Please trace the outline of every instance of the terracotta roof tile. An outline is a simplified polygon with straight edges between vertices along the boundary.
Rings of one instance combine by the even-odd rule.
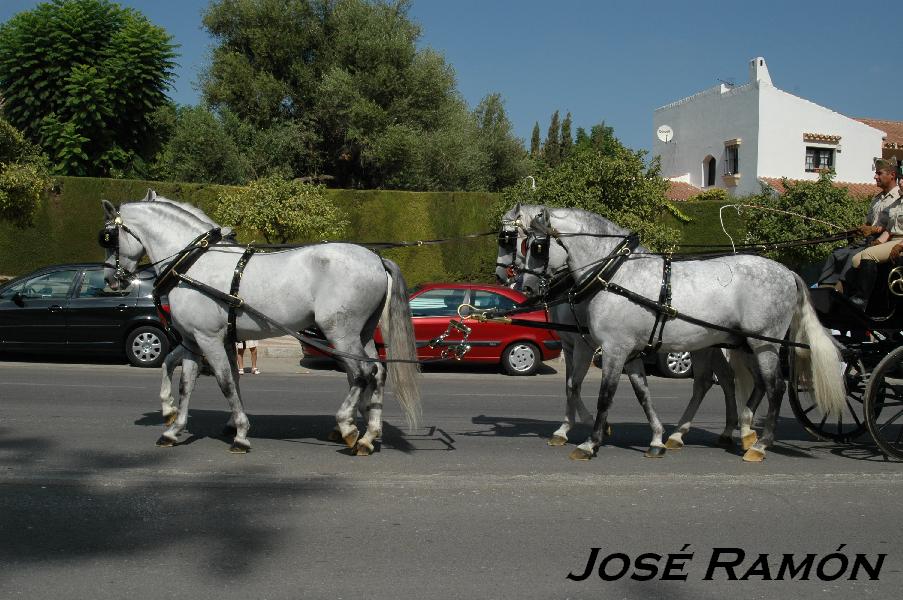
[[[679,181],[669,181],[669,187],[666,193],[667,198],[673,201],[685,201],[703,191],[702,189],[685,182]]]
[[[831,185],[849,190],[850,194],[855,197],[862,198],[870,198],[878,192],[877,186],[873,183],[857,183],[833,181]],[[783,194],[785,191],[781,178],[761,177],[758,179],[772,188],[779,194]],[[800,180],[787,179],[792,183],[798,183]]]
[[[903,148],[903,121],[895,121],[874,119],[862,118],[856,118],[854,119],[872,127],[883,131],[887,134],[884,140],[884,148]]]

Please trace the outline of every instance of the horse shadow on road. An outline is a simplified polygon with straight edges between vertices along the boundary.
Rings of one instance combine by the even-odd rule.
[[[334,415],[291,414],[285,415],[247,413],[251,424],[249,440],[263,439],[322,446],[334,446],[339,452],[350,453],[350,449],[341,442],[328,439],[336,424]],[[427,450],[454,450],[454,440],[443,430],[434,426],[424,426],[412,433],[384,419],[380,447],[408,453]],[[228,412],[215,410],[189,409],[188,435],[183,435],[178,445],[188,445],[205,438],[220,440],[226,446],[230,445],[234,433],[225,429],[229,416]],[[162,428],[164,424],[159,412],[147,412],[135,421],[135,425]],[[357,423],[360,430],[364,431],[366,424],[359,418]]]
[[[473,431],[461,432],[457,435],[481,437],[485,436],[551,438],[552,434],[560,425],[560,421],[503,416],[479,415],[471,419],[471,423],[481,427]],[[776,430],[776,444],[769,450],[777,454],[807,458],[814,458],[810,444],[803,445],[799,443],[815,441],[799,424],[795,419],[787,417],[779,417]],[[605,436],[603,444],[621,448],[644,452],[650,441],[651,431],[648,422],[611,422],[611,434]],[[718,447],[717,441],[720,434],[720,429],[704,429],[693,426],[685,436],[686,443],[691,446],[701,446]],[[589,437],[592,431],[590,426],[581,424],[572,428],[569,434],[570,443],[577,444],[581,443]],[[849,451],[850,446],[823,443],[830,452]],[[739,452],[739,443],[738,432],[734,433],[735,446],[726,450]],[[665,424],[665,438],[674,430],[674,425]],[[761,428],[755,427],[761,434]]]

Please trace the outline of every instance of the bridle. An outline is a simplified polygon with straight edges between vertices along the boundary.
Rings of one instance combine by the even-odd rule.
[[[108,250],[113,250],[115,258],[115,264],[110,264],[105,262],[104,266],[110,267],[115,269],[115,278],[124,284],[134,278],[135,274],[123,268],[121,264],[120,249],[120,231],[123,231],[137,240],[143,247],[143,243],[138,236],[125,225],[121,216],[117,213],[114,218],[105,222],[103,227],[98,234],[98,242],[101,247]]]
[[[514,282],[518,274],[517,260],[519,229],[529,234],[528,230],[520,219],[503,220],[498,235],[498,243],[499,247],[505,254],[509,254],[511,258],[510,262],[504,263],[497,260],[496,267],[500,267],[505,270],[508,277],[507,285]]]

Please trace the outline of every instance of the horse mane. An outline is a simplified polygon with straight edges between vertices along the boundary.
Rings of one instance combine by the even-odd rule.
[[[577,218],[581,229],[589,233],[595,233],[615,235],[628,235],[633,232],[616,224],[608,219],[590,211],[578,208],[550,208],[550,214],[553,216],[562,216],[556,213],[562,211],[566,211],[572,216]]]
[[[188,203],[180,202],[160,196],[156,196],[155,202],[171,205],[188,213],[206,223],[212,225],[219,225],[211,218],[202,210],[196,206]]]

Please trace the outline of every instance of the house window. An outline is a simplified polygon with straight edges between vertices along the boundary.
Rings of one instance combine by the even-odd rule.
[[[737,175],[740,173],[739,164],[739,145],[729,145],[725,147],[725,175]]]
[[[817,172],[825,170],[832,170],[834,166],[834,148],[812,147],[806,147],[806,159],[805,170],[808,172]]]

